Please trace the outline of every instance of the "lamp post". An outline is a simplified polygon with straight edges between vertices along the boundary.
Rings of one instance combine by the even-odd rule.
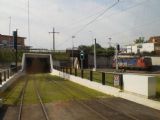
[[[73,53],[74,47],[74,40],[75,36],[72,36],[72,67],[74,67],[74,51]]]
[[[96,60],[96,38],[95,38],[94,51],[94,66],[93,71],[96,71],[97,66],[96,63],[97,65]]]

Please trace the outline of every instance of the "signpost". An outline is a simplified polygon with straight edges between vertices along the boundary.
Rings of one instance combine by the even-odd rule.
[[[84,56],[84,52],[82,51],[81,50],[80,55],[81,65],[81,69],[83,69],[83,64]]]
[[[120,84],[120,76],[118,75],[114,75],[114,86],[119,86]]]

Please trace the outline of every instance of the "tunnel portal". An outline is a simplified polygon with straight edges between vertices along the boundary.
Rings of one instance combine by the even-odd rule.
[[[41,54],[24,54],[22,62],[22,67],[23,71],[24,71],[31,74],[42,73],[50,73],[52,68],[51,62],[52,58],[51,60],[51,55]]]

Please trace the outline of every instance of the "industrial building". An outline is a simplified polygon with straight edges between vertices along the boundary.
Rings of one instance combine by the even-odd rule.
[[[4,35],[0,34],[0,48],[13,48],[14,47],[14,43],[13,36],[8,35]],[[23,37],[19,37],[19,35],[17,39],[17,44],[18,48],[25,48],[25,39],[27,38]]]
[[[149,53],[154,52],[159,55],[160,53],[160,36],[156,36],[154,37],[150,37],[150,38],[146,43],[142,43],[130,45],[127,46],[127,53],[133,53],[137,54],[138,53],[149,52],[151,52]]]

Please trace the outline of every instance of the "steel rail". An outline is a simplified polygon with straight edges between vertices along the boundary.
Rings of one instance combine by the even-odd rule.
[[[101,100],[98,98],[96,98],[96,102],[101,104],[106,107],[108,107],[112,109],[114,109],[112,108],[114,107],[107,105],[104,103],[98,100]],[[131,115],[128,115],[127,113],[120,111],[121,114],[122,113],[128,117],[130,117],[130,118],[135,120],[139,120],[139,119]],[[84,93],[84,95],[87,93],[83,91],[79,89],[78,89],[74,86],[68,85],[68,86],[73,88],[82,93]],[[93,96],[89,94],[85,95],[95,99],[95,97],[93,97]],[[119,112],[118,110],[115,111]]]
[[[25,83],[21,91],[20,100],[20,105],[18,115],[18,120],[21,120],[22,115],[22,111],[24,98],[25,91],[28,81],[28,79],[26,79]]]
[[[34,89],[36,93],[40,103],[42,110],[46,120],[50,120],[48,115],[44,104],[42,100],[42,98],[37,87],[36,81],[34,79]]]
[[[92,108],[88,105],[83,102],[81,102],[75,99],[76,96],[72,94],[74,93],[72,93],[66,88],[54,80],[52,78],[52,83],[54,83],[60,86],[59,87],[59,88],[63,93],[65,95],[70,98],[70,97],[74,97],[71,99],[73,100],[79,104],[83,106],[94,113],[98,115],[101,119],[105,120],[109,120],[107,118]],[[62,89],[61,90],[61,88],[62,88]],[[63,88],[63,91],[62,90]],[[66,92],[64,92],[64,91],[65,91]],[[68,93],[69,93],[69,94],[68,95]],[[70,95],[70,96],[69,97],[69,95]]]

